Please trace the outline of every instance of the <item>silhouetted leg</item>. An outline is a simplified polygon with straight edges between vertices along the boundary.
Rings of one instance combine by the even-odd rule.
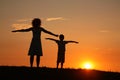
[[[63,67],[63,63],[61,63],[61,70]]]
[[[33,67],[34,56],[32,56],[34,55],[30,56],[30,66]]]
[[[36,59],[37,65],[37,67],[39,67],[40,61],[40,56],[38,54]]]
[[[58,70],[59,63],[58,61],[57,64],[57,68]]]

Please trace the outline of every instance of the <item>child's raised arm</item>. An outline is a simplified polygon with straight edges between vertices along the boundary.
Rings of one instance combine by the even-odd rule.
[[[74,41],[65,41],[68,43],[77,43],[78,44],[80,42]]]
[[[46,38],[44,39],[48,40],[57,41],[54,39],[50,38]]]
[[[11,31],[13,32],[27,32],[32,30],[32,28],[29,28],[27,29],[16,30]]]

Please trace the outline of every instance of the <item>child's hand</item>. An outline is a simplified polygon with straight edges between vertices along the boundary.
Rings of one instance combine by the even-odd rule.
[[[13,31],[11,32],[18,32],[15,30]]]
[[[80,42],[74,42],[78,44]]]
[[[47,40],[50,38],[45,38]]]

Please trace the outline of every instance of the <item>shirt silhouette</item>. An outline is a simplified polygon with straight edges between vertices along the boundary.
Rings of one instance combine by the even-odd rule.
[[[59,65],[59,63],[61,63],[61,68],[63,68],[63,64],[65,61],[65,55],[66,47],[65,47],[67,43],[79,43],[75,41],[64,41],[64,35],[62,33],[59,37],[60,40],[58,40],[50,38],[46,38],[47,40],[51,40],[56,42],[58,46],[58,50],[57,61],[57,69]]]
[[[35,54],[37,56],[36,60],[37,64],[37,67],[39,67],[40,61],[40,56],[43,56],[42,48],[41,37],[41,32],[45,32],[46,33],[57,37],[58,35],[55,34],[49,31],[48,31],[45,29],[41,27],[41,20],[39,18],[35,18],[34,20],[33,18],[32,25],[33,27],[27,29],[15,30],[11,32],[27,32],[32,31],[33,36],[32,39],[28,54],[29,56],[30,54],[30,64],[32,68],[33,64],[34,56]]]

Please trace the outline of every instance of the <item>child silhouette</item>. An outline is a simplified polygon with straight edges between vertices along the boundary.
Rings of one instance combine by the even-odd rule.
[[[39,67],[40,61],[40,56],[43,56],[42,49],[41,36],[41,32],[45,32],[46,33],[57,37],[58,35],[55,34],[49,31],[48,31],[45,29],[41,27],[41,20],[38,18],[34,18],[36,19],[33,19],[32,23],[32,27],[27,29],[15,30],[11,32],[27,32],[32,31],[33,36],[29,50],[28,54],[30,57],[30,66],[33,67],[34,56],[36,55],[36,59],[37,67]]]
[[[48,40],[50,40],[55,41],[58,45],[58,49],[57,62],[57,69],[59,65],[60,62],[61,64],[61,70],[63,68],[63,64],[65,61],[65,49],[66,51],[65,46],[67,43],[79,43],[75,41],[64,41],[64,35],[62,34],[60,34],[59,39],[61,40],[58,40],[50,38],[45,38]]]

